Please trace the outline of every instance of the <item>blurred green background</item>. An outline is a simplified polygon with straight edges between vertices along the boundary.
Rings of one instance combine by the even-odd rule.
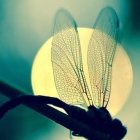
[[[139,87],[140,79],[140,10],[140,2],[137,0],[78,0],[58,0],[60,1],[52,0],[0,0],[0,79],[14,85],[15,86],[23,89],[30,93],[32,93],[30,76],[31,72],[32,63],[37,52],[44,42],[52,35],[53,23],[55,14],[58,9],[64,8],[71,12],[80,27],[92,27],[98,13],[103,7],[107,6],[111,6],[116,10],[120,20],[121,26],[120,37],[121,35],[121,41],[124,47],[130,58],[133,67],[134,77],[134,81],[131,94],[127,102],[120,112],[118,113],[116,117],[120,118],[126,125],[128,129],[128,135],[123,139],[128,140],[139,140],[140,138],[139,128],[140,124],[140,111],[139,107],[140,101],[140,85]],[[69,134],[68,130],[67,130],[41,115],[28,108],[21,105],[12,111],[7,114],[0,122],[0,140],[58,140],[69,140]],[[0,104],[9,99],[0,94]]]

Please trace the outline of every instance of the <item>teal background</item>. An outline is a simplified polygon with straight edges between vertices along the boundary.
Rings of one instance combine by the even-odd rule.
[[[0,0],[0,79],[9,83],[17,87],[25,90],[29,93],[32,93],[30,76],[31,74],[31,69],[34,58],[37,52],[42,45],[52,34],[54,17],[57,10],[61,8],[67,9],[73,15],[79,27],[92,27],[99,12],[102,8],[106,6],[110,6],[114,8],[119,16],[121,28],[120,33],[121,38],[121,42],[129,56],[133,67],[134,81],[131,94],[127,102],[120,112],[118,113],[116,117],[120,118],[128,128],[128,135],[123,139],[128,140],[139,140],[140,138],[139,128],[140,124],[140,111],[139,107],[140,97],[140,85],[139,87],[140,79],[140,18],[139,14],[140,12],[139,7],[140,5],[138,0],[58,0],[60,1],[52,0]],[[68,140],[68,130],[67,130],[41,115],[28,108],[21,105],[7,114],[0,122],[0,140],[58,140]],[[1,95],[0,96],[0,104],[9,99]]]

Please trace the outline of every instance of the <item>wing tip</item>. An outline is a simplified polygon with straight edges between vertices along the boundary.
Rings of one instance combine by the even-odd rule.
[[[99,13],[95,23],[94,25],[95,29],[97,25],[98,27],[99,21],[101,25],[103,21],[105,23],[106,22],[110,23],[108,22],[111,21],[110,24],[112,21],[112,25],[117,29],[119,28],[119,19],[117,14],[114,8],[113,8],[109,6],[105,7],[104,7]]]
[[[73,28],[77,29],[77,25],[75,20],[71,13],[67,10],[65,8],[61,8],[58,10],[57,11],[55,15],[54,22],[54,29],[56,25],[59,24],[60,26],[68,24],[72,26],[70,27],[75,27]],[[61,31],[61,28],[57,31],[57,32]]]

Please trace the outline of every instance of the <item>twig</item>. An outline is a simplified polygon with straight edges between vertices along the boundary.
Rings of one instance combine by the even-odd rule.
[[[83,136],[91,140],[107,140],[107,138],[99,132],[91,132],[89,127],[85,124],[71,117],[66,114],[59,111],[55,109],[54,108],[47,105],[43,105],[31,104],[27,102],[28,103],[22,103],[26,106],[30,108],[31,108],[44,116],[45,116],[50,119],[63,126],[66,128],[71,130],[77,132]],[[1,93],[6,96],[12,99],[13,98],[24,95],[28,95],[23,92],[5,83],[0,81],[0,93]]]

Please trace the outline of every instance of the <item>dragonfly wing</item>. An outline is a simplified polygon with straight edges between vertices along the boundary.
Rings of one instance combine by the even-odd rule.
[[[115,52],[118,38],[119,22],[117,15],[114,9],[108,7],[101,10],[101,11],[98,16],[95,23],[94,28],[95,30],[92,35],[89,43],[88,50],[88,64],[90,80],[92,90],[94,99],[94,103],[95,105],[100,107],[102,106],[107,107],[109,101],[111,90],[111,81],[112,65]]]
[[[51,57],[53,70],[55,83],[57,90],[58,93],[61,99],[67,103],[72,104],[83,104],[86,106],[88,105],[87,98],[91,97],[90,96],[88,89],[87,82],[86,82],[83,70],[82,59],[79,37],[75,20],[73,18],[68,12],[64,10],[60,10],[56,15],[54,29],[54,34],[53,38],[52,43]]]

